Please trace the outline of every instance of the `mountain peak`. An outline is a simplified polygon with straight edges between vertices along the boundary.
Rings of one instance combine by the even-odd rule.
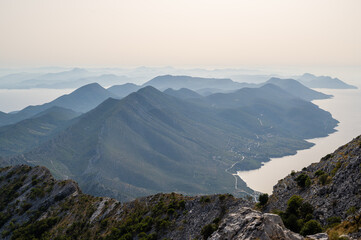
[[[286,79],[276,78],[274,77],[269,79],[266,83],[267,84],[268,83],[273,84],[281,88],[287,92],[297,97],[305,100],[310,101],[317,99],[326,99],[331,97],[331,95],[327,95],[323,93],[313,90],[305,86],[301,83],[298,81],[294,79]]]
[[[79,90],[90,89],[104,89],[101,85],[95,82],[93,83],[87,84],[75,90],[75,91]]]
[[[142,94],[140,95],[153,94],[161,94],[163,93],[154,87],[152,86],[146,86],[142,88],[137,91],[137,93]]]

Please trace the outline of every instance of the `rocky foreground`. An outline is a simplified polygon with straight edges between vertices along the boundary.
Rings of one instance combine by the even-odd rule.
[[[83,194],[76,183],[70,180],[56,181],[45,167],[14,166],[0,169],[0,239],[7,239],[154,239],[302,239],[306,236],[311,239],[361,239],[361,136],[332,153],[323,158],[319,163],[313,164],[299,172],[293,172],[274,187],[274,194],[265,202],[257,203],[244,199],[238,199],[229,194],[190,197],[174,193],[168,194],[158,194],[138,199],[128,203],[121,203],[114,199]],[[311,235],[318,232],[328,232],[323,234]]]
[[[320,162],[312,164],[299,172],[293,172],[285,178],[281,180],[274,186],[272,194],[265,209],[266,212],[287,211],[287,202],[291,197],[296,195],[301,197],[304,201],[309,203],[314,209],[313,216],[324,226],[331,226],[343,222],[344,226],[340,225],[338,229],[330,230],[329,233],[335,235],[335,234],[348,233],[356,239],[361,239],[361,140],[361,136],[359,136],[347,144],[339,148],[333,153],[329,154],[322,158]]]

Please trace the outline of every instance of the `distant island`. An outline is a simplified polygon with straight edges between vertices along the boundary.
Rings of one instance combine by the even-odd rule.
[[[123,85],[129,83],[135,84],[139,86],[145,86],[150,85],[162,90],[169,88],[177,89],[182,88],[188,88],[192,90],[196,90],[203,95],[219,92],[220,90],[227,91],[244,87],[255,87],[271,78],[284,78],[283,76],[274,74],[260,74],[260,72],[251,73],[243,69],[216,69],[212,70],[202,69],[181,69],[170,67],[156,68],[142,67],[132,69],[112,68],[50,68],[9,70],[8,74],[3,73],[0,77],[0,89],[19,89],[42,88],[57,89],[78,88],[84,85],[96,82],[103,86]],[[328,76],[316,76],[310,73],[306,73],[301,76],[295,76],[294,79],[311,88],[348,89],[357,87],[348,84],[337,78],[333,78]],[[220,85],[218,80],[222,80],[222,85]],[[165,81],[167,86],[163,86],[163,81]],[[173,82],[168,78],[173,78]],[[204,85],[198,85],[203,82]]]
[[[306,73],[301,76],[297,77],[296,79],[306,86],[312,88],[318,88],[339,89],[357,89],[357,87],[346,83],[337,78],[333,78],[328,76],[316,76],[312,74],[308,73]]]

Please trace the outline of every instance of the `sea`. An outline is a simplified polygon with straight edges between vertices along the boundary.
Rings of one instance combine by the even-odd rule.
[[[239,177],[245,181],[250,188],[259,192],[271,194],[274,186],[279,180],[290,174],[292,170],[298,171],[312,163],[318,162],[322,157],[334,151],[339,147],[347,143],[357,136],[361,134],[361,89],[345,89],[341,90],[327,89],[314,89],[327,94],[332,94],[334,97],[330,99],[318,100],[314,100],[313,103],[317,105],[322,109],[331,113],[333,117],[340,122],[336,128],[337,131],[325,137],[306,140],[315,144],[315,145],[308,149],[298,151],[295,155],[280,157],[282,158],[272,158],[271,161],[267,162],[259,169],[248,171],[240,171],[237,173]]]

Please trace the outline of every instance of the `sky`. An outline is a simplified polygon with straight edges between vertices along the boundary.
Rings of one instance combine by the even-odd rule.
[[[255,65],[272,65],[349,66],[361,66],[361,0],[199,0],[32,0],[0,0],[0,67],[63,66],[172,66],[232,66]]]

